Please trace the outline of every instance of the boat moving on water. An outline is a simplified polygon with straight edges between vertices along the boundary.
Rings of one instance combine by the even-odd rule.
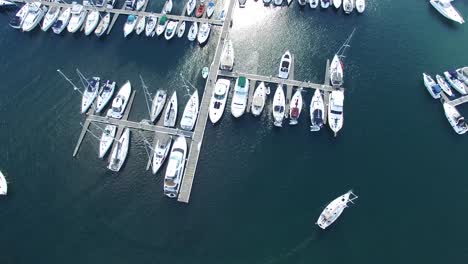
[[[468,126],[464,119],[454,106],[448,104],[448,103],[444,102],[443,105],[445,115],[450,124],[453,128],[456,133],[459,134],[465,134],[468,130]]]
[[[447,18],[451,20],[459,23],[462,24],[465,22],[463,18],[457,10],[452,6],[451,1],[454,1],[452,0],[430,0],[431,5],[440,13]]]
[[[436,80],[440,87],[449,97],[453,97],[454,95],[450,87],[447,83],[442,76],[438,75],[436,75]]]
[[[102,135],[100,139],[99,158],[103,158],[109,150],[113,143],[115,138],[117,127],[113,125],[106,125],[105,129],[103,131]]]
[[[167,137],[167,139],[166,140],[160,139],[158,139],[156,145],[156,149],[154,150],[152,164],[152,170],[153,174],[156,174],[164,163],[167,157],[168,156],[172,141],[172,137]]]
[[[325,111],[323,98],[321,93],[319,89],[316,89],[313,96],[310,107],[310,113],[311,125],[310,130],[313,131],[319,131],[323,125],[324,111]]]
[[[96,113],[100,113],[108,103],[112,97],[114,93],[116,83],[112,81],[108,80],[106,80],[106,81],[103,85],[101,90],[97,98],[96,109]]]
[[[115,118],[118,119],[122,118],[123,115],[126,107],[130,98],[131,90],[131,84],[128,80],[120,89],[117,94],[112,103],[112,108],[108,110],[107,115],[109,117]]]
[[[426,86],[427,90],[434,99],[439,99],[441,95],[442,91],[440,86],[432,79],[432,77],[424,73],[423,74],[424,85]]]
[[[160,90],[162,89],[158,90],[157,91],[152,101],[151,113],[150,116],[151,122],[153,122],[154,123],[161,113],[164,108],[166,102],[167,96],[167,92],[164,90]]]
[[[186,160],[187,152],[187,144],[185,139],[183,136],[179,136],[175,141],[172,146],[168,164],[167,167],[164,182],[164,193],[167,197],[172,198],[176,198],[179,192]]]
[[[262,112],[264,108],[266,100],[266,88],[264,82],[263,83],[262,81],[256,89],[253,96],[251,108],[251,111],[254,116],[259,116]]]
[[[130,137],[130,132],[129,128],[125,128],[123,133],[119,140],[116,143],[116,145],[113,150],[111,154],[110,162],[108,166],[108,170],[109,169],[116,172],[120,171],[121,168],[126,159],[128,153]]]
[[[193,129],[197,119],[199,108],[199,99],[198,92],[196,89],[195,91],[191,96],[185,107],[181,120],[180,125],[183,130],[191,131]]]
[[[61,34],[61,33],[67,26],[71,18],[71,8],[65,8],[60,14],[58,18],[53,24],[52,29],[55,34]]]
[[[230,85],[230,81],[226,79],[218,79],[216,83],[210,103],[209,115],[210,121],[214,124],[218,122],[222,116],[226,105],[227,98],[229,93]]]
[[[164,126],[167,127],[174,127],[176,123],[178,106],[177,98],[177,94],[176,91],[174,91],[169,101],[169,103],[167,107],[166,108],[164,115]]]
[[[298,124],[298,120],[300,116],[302,110],[303,100],[302,98],[301,89],[298,89],[294,94],[290,102],[290,110],[289,117],[290,115],[290,120],[289,124],[292,125],[294,125]]]
[[[278,77],[280,78],[287,79],[289,76],[289,74],[291,66],[291,54],[288,49],[288,51],[285,52],[282,57],[281,60],[279,68]]]
[[[338,217],[343,213],[344,209],[348,207],[348,203],[353,203],[353,201],[359,197],[354,194],[351,190],[346,193],[335,199],[323,210],[316,223],[320,228],[325,229],[338,219]]]
[[[81,113],[84,114],[91,106],[93,102],[97,96],[99,91],[99,87],[100,79],[99,77],[92,77],[92,79],[88,80],[87,81],[87,87],[84,92],[82,98],[82,102]]]
[[[237,118],[243,115],[245,111],[247,104],[248,95],[249,87],[249,80],[243,76],[241,76],[237,78],[234,89],[234,93],[232,98],[231,107],[231,114],[235,117]]]
[[[284,118],[285,108],[285,97],[283,89],[281,84],[278,84],[278,86],[275,92],[273,100],[273,107],[272,112],[274,120],[274,126],[278,127],[282,127],[282,122]]]
[[[334,133],[334,136],[336,136],[338,132],[339,131],[340,131],[343,125],[344,118],[343,111],[344,95],[343,91],[338,90],[334,90],[330,95],[328,109],[328,122],[330,127]]]

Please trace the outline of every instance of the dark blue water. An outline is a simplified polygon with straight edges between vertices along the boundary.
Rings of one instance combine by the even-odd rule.
[[[227,110],[219,126],[208,124],[189,205],[163,197],[162,177],[145,171],[147,157],[142,139],[134,131],[128,160],[119,174],[106,170],[106,162],[98,159],[98,141],[90,136],[86,137],[77,158],[71,157],[84,117],[79,114],[81,98],[56,72],[57,67],[78,82],[74,71],[77,67],[87,76],[96,75],[114,80],[120,85],[129,79],[137,92],[130,119],[138,121],[148,116],[139,80],[140,73],[152,91],[160,88],[185,93],[180,73],[202,92],[205,85],[200,73],[201,67],[210,65],[220,30],[215,29],[207,46],[201,47],[184,39],[165,40],[134,35],[124,40],[122,29],[125,18],[120,18],[110,35],[102,39],[76,34],[57,35],[39,31],[23,33],[8,27],[10,13],[0,14],[0,70],[2,83],[0,87],[0,168],[9,180],[9,195],[0,199],[0,263],[296,263],[465,263],[468,256],[466,236],[468,181],[465,168],[467,143],[464,137],[455,134],[446,120],[440,103],[431,99],[422,83],[422,71],[435,75],[451,67],[467,65],[466,45],[468,38],[466,26],[453,24],[440,15],[425,1],[367,1],[366,14],[346,16],[342,11],[301,9],[295,1],[289,8],[263,7],[262,3],[249,0],[245,9],[236,7],[231,35],[236,53],[236,70],[274,76],[281,56],[287,49],[296,55],[295,79],[323,83],[326,59],[331,58],[352,30],[357,28],[345,61],[345,124],[339,136],[334,138],[328,128],[313,134],[309,130],[308,106],[296,127],[272,128],[270,102],[260,119],[247,115],[235,120]],[[352,188],[360,197],[329,230],[321,231],[314,224],[323,207],[332,199]],[[468,17],[468,2],[456,0],[455,6]],[[148,10],[161,11],[163,1],[150,3]],[[174,13],[181,13],[184,2],[175,0]],[[312,90],[304,93],[305,103],[310,104]],[[181,109],[188,97],[179,96]],[[460,106],[461,114],[468,114],[467,106]]]

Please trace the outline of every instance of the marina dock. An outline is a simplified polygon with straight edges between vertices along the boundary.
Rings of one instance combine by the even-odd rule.
[[[286,101],[285,112],[285,117],[288,117],[289,115],[290,102],[292,97],[293,86],[289,84],[287,84],[286,87]],[[291,65],[289,73],[288,79],[294,80],[294,68],[295,70],[294,63],[294,54],[291,54]]]
[[[457,106],[468,102],[468,95],[463,96],[453,100],[449,100],[451,99],[444,93],[441,93],[442,96],[444,101],[445,102],[452,106],[456,107]]]

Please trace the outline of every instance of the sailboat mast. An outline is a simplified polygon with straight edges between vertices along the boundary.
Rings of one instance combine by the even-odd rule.
[[[148,112],[151,118],[151,112],[149,104],[149,102],[152,102],[150,98],[151,98],[151,94],[150,94],[146,85],[141,75],[139,76],[142,84],[142,86],[144,90],[145,99],[146,99],[145,101],[147,106]]]
[[[82,96],[83,94],[83,93],[69,78],[59,69],[57,69],[57,72],[66,80],[71,84],[74,89],[74,90],[78,91]]]

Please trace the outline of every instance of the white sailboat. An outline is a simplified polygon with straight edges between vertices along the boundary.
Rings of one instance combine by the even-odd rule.
[[[444,102],[443,105],[445,115],[447,119],[457,134],[465,134],[468,130],[468,126],[464,119],[454,106],[450,105],[449,104]]]
[[[71,8],[65,8],[60,14],[58,18],[53,24],[52,29],[55,34],[61,34],[61,33],[67,26],[71,18]]]
[[[229,93],[230,85],[230,81],[226,79],[218,79],[216,83],[210,103],[209,115],[210,121],[214,124],[218,122],[221,118],[225,109],[226,105],[227,98]]]
[[[319,131],[323,125],[325,109],[324,107],[324,103],[322,95],[319,89],[316,89],[313,96],[310,106],[310,110],[311,128],[310,126],[311,131]]]
[[[8,189],[8,185],[5,177],[1,171],[0,172],[0,195],[7,195]]]
[[[113,125],[106,125],[105,129],[103,131],[102,135],[100,139],[99,156],[99,158],[103,158],[109,150],[111,147],[114,141],[116,133],[117,127]]]
[[[251,113],[255,116],[259,116],[262,112],[264,108],[266,100],[266,88],[264,82],[261,82],[257,88],[256,89],[253,96],[251,108]]]
[[[448,71],[447,71],[443,73],[445,77],[452,87],[457,90],[457,91],[463,95],[465,95],[467,94],[467,90],[462,82],[456,78],[456,75]]]
[[[187,22],[183,21],[182,22],[178,29],[177,30],[177,36],[178,38],[182,38],[185,32],[186,27],[186,23]]]
[[[112,151],[108,168],[109,169],[116,172],[120,171],[121,168],[126,159],[128,152],[130,140],[130,132],[129,128],[125,128],[123,133],[119,140],[116,143],[116,145]]]
[[[166,27],[169,22],[169,21],[165,15],[159,19],[159,22],[156,28],[156,35],[159,36],[165,31]]]
[[[434,99],[439,99],[441,95],[442,91],[440,86],[432,79],[432,77],[424,73],[423,74],[423,80],[427,90]]]
[[[443,77],[437,74],[436,76],[436,80],[439,85],[442,89],[449,97],[453,97],[454,95],[449,85],[445,81]]]
[[[364,12],[366,7],[365,0],[356,0],[356,11],[357,9],[358,13],[362,13]]]
[[[189,41],[194,41],[196,39],[198,32],[198,24],[197,22],[193,22],[192,26],[190,27],[189,32],[187,36]]]
[[[92,79],[88,80],[87,81],[87,86],[83,94],[82,99],[81,113],[84,114],[90,107],[97,96],[99,91],[99,87],[100,79],[99,77],[92,77]]]
[[[343,83],[343,76],[344,70],[343,65],[338,55],[336,53],[335,55],[330,66],[330,82],[333,87],[340,87]]]
[[[192,16],[191,15],[195,9],[197,0],[188,0],[187,4],[186,5],[186,11],[188,16]]]
[[[158,139],[155,150],[154,150],[152,162],[152,170],[153,174],[156,174],[164,163],[169,153],[171,146],[172,141],[172,137],[166,137],[168,138],[164,140],[162,139]]]
[[[343,9],[346,14],[350,14],[353,11],[354,7],[354,1],[352,0],[343,0]]]
[[[343,125],[344,118],[343,111],[344,95],[343,91],[338,90],[334,90],[330,95],[328,109],[328,122],[330,127],[334,133],[335,137],[337,135],[338,131],[340,131]]]
[[[166,108],[164,115],[164,126],[169,127],[174,127],[176,123],[178,108],[177,98],[177,94],[176,91],[174,91],[169,101],[169,103],[167,107]]]
[[[28,12],[25,18],[24,19],[22,26],[22,30],[26,32],[28,32],[34,29],[40,22],[44,16],[47,9],[45,6],[41,6],[41,2],[32,2],[29,7]]]
[[[176,198],[179,192],[183,174],[185,165],[185,161],[187,156],[187,144],[185,139],[183,136],[179,136],[175,141],[172,146],[166,171],[164,182],[164,193],[167,197],[172,198]]]
[[[454,0],[430,0],[431,5],[440,13],[447,18],[451,20],[459,23],[462,24],[465,22],[463,18],[457,10],[453,7],[451,3]]]
[[[147,20],[146,26],[145,29],[145,35],[148,37],[153,37],[155,33],[155,30],[157,23],[158,20],[157,17],[150,15]]]
[[[45,16],[44,17],[41,28],[43,31],[47,31],[55,22],[58,18],[60,14],[60,7],[56,6],[52,6],[47,12]]]
[[[162,89],[158,90],[157,91],[152,101],[151,113],[150,116],[151,122],[153,122],[154,123],[161,113],[164,108],[166,102],[167,96],[167,92],[164,90],[160,90]]]
[[[215,2],[212,0],[210,0],[207,5],[207,9],[206,12],[207,18],[211,18],[214,12],[215,8]]]
[[[314,9],[318,7],[317,6],[319,5],[319,0],[309,0],[309,4],[310,8]]]
[[[359,197],[354,194],[351,190],[346,193],[335,199],[329,204],[327,206],[323,211],[319,217],[316,223],[320,228],[325,229],[338,219],[338,218],[342,213],[345,208],[348,207],[348,203],[353,203],[353,201]]]
[[[203,45],[207,40],[210,34],[211,28],[211,24],[207,23],[202,23],[200,27],[199,26],[199,31],[197,37],[197,39],[200,45]]]
[[[198,116],[199,106],[199,99],[198,92],[196,89],[193,94],[192,94],[185,107],[181,120],[180,125],[183,130],[191,131],[193,129],[196,122]]]
[[[224,42],[224,46],[220,61],[220,69],[223,70],[233,71],[234,59],[234,50],[232,42],[230,39],[228,39]]]
[[[146,16],[141,16],[138,21],[136,27],[135,32],[138,36],[139,35],[145,30],[146,20]]]
[[[274,125],[277,127],[282,127],[282,122],[284,118],[285,112],[285,97],[283,89],[281,84],[279,84],[275,92],[273,100],[273,107],[272,111],[274,120]]]
[[[170,21],[167,26],[166,28],[165,35],[165,39],[168,40],[172,39],[174,36],[175,35],[178,23],[178,21]]]
[[[118,119],[122,118],[123,115],[126,107],[130,98],[131,90],[131,84],[128,80],[120,89],[117,94],[112,103],[112,107],[108,111],[106,116],[114,118]]]
[[[108,103],[114,94],[115,88],[116,83],[112,81],[108,80],[106,80],[101,89],[97,98],[96,107],[96,113],[100,113]]]
[[[96,28],[99,23],[100,14],[99,11],[95,10],[94,10],[90,12],[89,12],[87,17],[86,19],[84,31],[85,31],[85,35],[90,35]]]
[[[138,20],[138,16],[133,15],[129,15],[127,18],[126,23],[125,21],[123,32],[124,30],[124,37],[126,37],[131,33],[132,33],[136,26]]]
[[[83,7],[82,5],[75,3],[77,2],[72,2],[71,13],[71,17],[67,27],[67,29],[70,33],[74,33],[80,29],[86,17],[87,13],[87,12]]]
[[[235,117],[237,118],[243,115],[245,111],[247,104],[248,95],[249,87],[249,80],[243,76],[241,76],[237,78],[234,89],[234,93],[232,98],[231,107],[231,114]]]
[[[301,91],[301,89],[297,89],[292,98],[290,102],[290,110],[289,117],[290,115],[290,120],[289,124],[291,125],[295,125],[298,124],[298,120],[300,116],[302,109],[303,101]]]
[[[333,4],[336,9],[339,9],[341,7],[342,1],[343,0],[333,0]]]
[[[99,37],[103,35],[107,30],[109,26],[110,22],[110,12],[107,12],[102,18],[95,30],[94,32],[97,37]]]

